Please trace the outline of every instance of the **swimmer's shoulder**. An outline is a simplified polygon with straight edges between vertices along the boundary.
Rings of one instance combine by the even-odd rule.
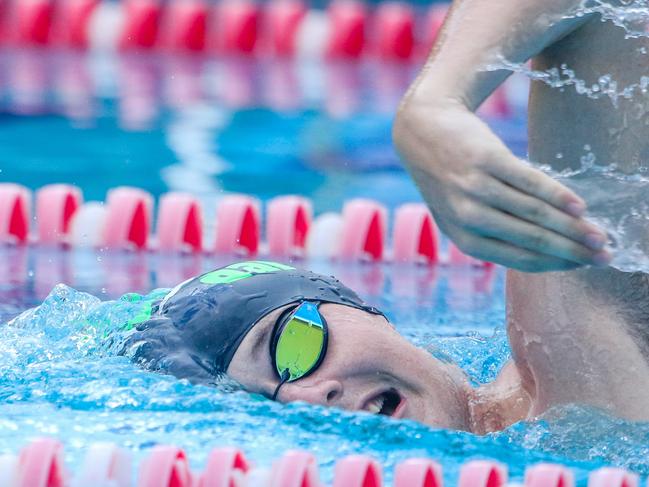
[[[649,361],[649,274],[640,272],[626,273],[623,285],[617,286],[618,294],[616,297],[618,301],[618,307],[625,326],[641,350],[646,360]]]

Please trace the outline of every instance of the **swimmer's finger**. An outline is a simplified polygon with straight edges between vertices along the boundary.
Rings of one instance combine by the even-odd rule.
[[[536,169],[527,166],[520,160],[513,158],[506,161],[495,161],[487,166],[487,170],[495,177],[524,193],[540,199],[565,212],[576,217],[582,216],[587,208],[584,200],[571,190],[549,176]]]
[[[511,215],[492,208],[480,206],[480,216],[473,225],[465,223],[465,228],[482,236],[497,239],[512,244],[518,248],[524,249],[539,254],[577,263],[581,265],[607,265],[610,260],[610,254],[606,251],[596,251],[545,228],[533,224]]]
[[[487,261],[496,262],[509,268],[525,272],[539,272],[572,270],[581,267],[581,264],[572,261],[559,258],[524,249],[500,240],[486,237],[481,237],[466,233],[468,234],[464,235],[456,235],[454,239],[463,251],[471,255],[476,258]],[[461,244],[466,238],[471,242],[470,246],[462,246]],[[472,251],[472,246],[476,251]]]
[[[581,243],[594,250],[599,250],[604,247],[607,240],[607,235],[596,226],[583,219],[571,216],[559,210],[545,201],[529,196],[510,186],[503,183],[496,179],[485,179],[480,190],[475,193],[476,198],[492,207],[513,215],[558,233],[570,239]]]

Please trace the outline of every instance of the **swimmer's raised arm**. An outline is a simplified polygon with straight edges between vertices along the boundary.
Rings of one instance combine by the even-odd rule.
[[[539,171],[532,169],[513,155],[496,135],[473,112],[510,73],[504,70],[487,71],[486,67],[497,63],[500,56],[515,62],[524,62],[587,21],[586,17],[570,19],[570,15],[581,3],[576,0],[456,0],[429,60],[403,101],[395,122],[394,136],[397,147],[441,227],[463,251],[473,256],[525,271],[563,270],[590,264],[605,265],[611,258],[603,249],[606,234],[580,217],[585,211],[585,202],[571,191]]]

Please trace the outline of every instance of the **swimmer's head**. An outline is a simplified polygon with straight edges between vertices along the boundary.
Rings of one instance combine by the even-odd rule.
[[[448,428],[469,430],[468,400],[470,389],[464,375],[457,366],[438,359],[404,339],[378,310],[366,304],[351,290],[335,279],[275,263],[261,262],[244,262],[211,272],[179,285],[154,307],[151,318],[139,324],[125,345],[125,352],[147,367],[200,383],[212,383],[225,373],[251,392],[273,397],[282,402],[300,401],[409,419]]]

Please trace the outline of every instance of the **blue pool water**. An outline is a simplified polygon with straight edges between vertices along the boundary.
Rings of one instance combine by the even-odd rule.
[[[87,199],[103,199],[108,188],[124,184],[143,187],[157,196],[168,190],[190,190],[202,199],[208,212],[226,192],[247,192],[264,200],[280,194],[297,193],[313,198],[315,211],[339,210],[346,198],[370,196],[391,207],[420,198],[390,146],[389,131],[395,105],[415,70],[407,67],[292,65],[276,66],[235,61],[226,64],[198,59],[132,58],[117,59],[28,52],[3,54],[0,63],[17,69],[1,71],[0,181],[18,182],[34,189],[48,183],[65,182],[81,186]],[[503,432],[482,437],[361,414],[297,404],[283,406],[239,390],[234,383],[211,389],[140,370],[86,330],[85,320],[121,323],[129,305],[110,302],[126,292],[147,293],[158,287],[170,287],[188,277],[229,262],[228,256],[166,256],[153,253],[118,253],[106,251],[32,248],[0,248],[0,453],[13,452],[36,436],[51,435],[64,440],[68,464],[77,464],[89,443],[109,440],[129,449],[141,460],[154,444],[171,443],[184,447],[195,468],[201,468],[210,449],[222,445],[240,445],[254,462],[267,466],[286,448],[304,448],[316,454],[325,480],[331,480],[333,463],[346,454],[366,452],[383,463],[389,480],[394,464],[412,456],[429,456],[443,464],[448,482],[455,480],[459,466],[468,459],[491,458],[509,464],[512,476],[519,480],[526,465],[552,460],[573,466],[581,483],[594,467],[613,464],[649,475],[649,452],[645,444],[649,428],[574,406],[553,410],[537,421],[517,424]],[[478,384],[493,379],[510,354],[504,331],[503,271],[377,265],[352,265],[319,261],[302,263],[316,271],[336,275],[371,302],[385,310],[401,332],[419,346],[449,354]],[[525,153],[524,107],[518,107],[510,120],[488,120],[518,154]],[[41,305],[16,319],[23,310]]]

